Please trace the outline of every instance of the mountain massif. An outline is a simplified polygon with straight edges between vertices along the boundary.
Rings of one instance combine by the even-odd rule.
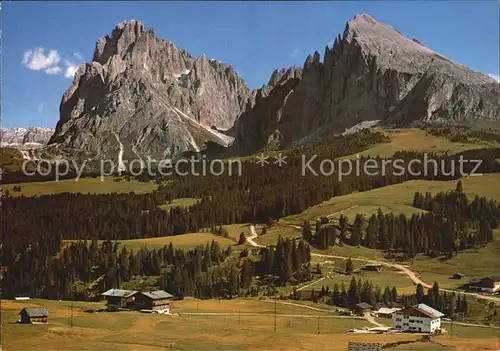
[[[46,145],[54,132],[54,129],[41,127],[31,127],[27,128],[0,128],[0,146],[5,147],[14,148],[22,150],[42,148]]]
[[[291,68],[287,70],[275,71],[268,86],[257,91],[255,103],[247,105],[246,111],[236,122],[233,132],[236,139],[234,146],[242,153],[254,152],[263,147],[288,147],[303,143],[317,141],[333,133],[339,133],[363,121],[379,121],[389,127],[410,125],[416,121],[432,121],[461,122],[465,120],[488,119],[500,121],[500,85],[491,77],[471,70],[429,49],[416,40],[407,38],[392,27],[377,21],[369,15],[362,14],[347,23],[344,33],[336,38],[332,47],[326,46],[322,63],[318,51],[307,58],[302,68]]]
[[[126,21],[118,24],[111,35],[100,38],[96,45],[92,62],[79,67],[72,85],[63,96],[60,108],[60,118],[54,135],[50,141],[51,145],[80,150],[95,156],[100,156],[119,153],[123,158],[170,157],[186,150],[199,151],[208,140],[226,146],[231,142],[231,138],[217,131],[230,128],[243,109],[250,95],[250,91],[243,80],[235,72],[231,66],[203,56],[195,58],[185,51],[176,47],[173,43],[156,37],[154,30],[147,30],[140,21]]]
[[[364,121],[378,120],[385,126],[406,126],[419,121],[446,121],[451,123],[480,119],[500,121],[500,86],[491,77],[471,70],[429,49],[417,40],[408,38],[393,28],[376,20],[367,14],[362,14],[349,21],[342,36],[336,38],[332,47],[326,46],[322,61],[318,51],[308,57],[303,66],[276,70],[264,88],[251,91],[231,66],[205,57],[194,57],[171,42],[157,38],[153,29],[148,29],[139,21],[126,21],[118,24],[111,34],[98,40],[92,62],[82,65],[77,72],[72,85],[63,96],[60,108],[60,119],[49,143],[51,148],[82,151],[97,158],[112,155],[119,158],[173,157],[185,151],[200,151],[208,144],[219,144],[234,154],[248,154],[266,148],[281,148],[317,141]]]

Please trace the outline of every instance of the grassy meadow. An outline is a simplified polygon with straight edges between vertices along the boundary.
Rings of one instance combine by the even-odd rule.
[[[301,236],[301,224],[306,220],[312,223],[322,216],[329,216],[331,220],[338,218],[341,214],[345,215],[352,221],[357,213],[362,213],[367,217],[377,212],[379,207],[384,212],[402,213],[408,216],[423,211],[412,207],[414,193],[418,191],[423,193],[427,192],[436,193],[440,191],[447,191],[456,189],[457,181],[428,181],[416,180],[372,190],[332,198],[322,203],[307,209],[299,214],[282,218],[267,230],[266,234],[259,236],[255,241],[263,245],[269,245],[274,244],[279,236],[297,238]],[[496,230],[494,242],[482,248],[468,250],[448,260],[440,258],[430,258],[424,255],[418,255],[414,261],[402,263],[409,265],[426,283],[438,282],[442,288],[454,289],[459,287],[470,279],[490,275],[497,274],[500,266],[500,230]],[[469,194],[471,198],[476,195],[483,196],[500,201],[500,174],[488,174],[478,177],[471,177],[462,179],[464,192]],[[340,246],[336,245],[325,250],[312,249],[312,253],[335,255],[384,261],[383,255],[380,251],[364,247]],[[414,293],[414,288],[410,280],[396,272],[384,271],[380,273],[372,272],[364,272],[360,274],[376,275],[370,280],[377,281],[385,281],[384,285],[394,285],[404,293]],[[336,270],[345,268],[344,260],[333,260],[312,256],[312,264],[319,263],[324,266],[324,271],[329,271],[328,265],[334,263]],[[321,285],[327,285],[331,287],[336,283],[346,280],[347,286],[351,277],[339,276],[334,278],[325,280],[312,287],[321,289]],[[463,280],[454,280],[450,278],[456,271],[467,275]],[[262,226],[256,226],[260,235]],[[361,263],[354,261],[355,266]]]
[[[83,178],[78,180],[74,179],[70,179],[58,181],[36,182],[3,185],[3,191],[8,190],[11,196],[19,196],[23,195],[28,197],[33,196],[51,195],[55,194],[68,193],[97,194],[118,193],[127,193],[131,192],[138,193],[146,193],[157,189],[157,184],[150,182],[141,182],[132,179],[128,181],[121,178],[109,177],[104,177],[102,182],[100,178]],[[13,191],[13,187],[18,185],[22,188],[20,192]]]
[[[453,289],[458,287],[467,282],[473,278],[480,278],[490,275],[498,275],[500,264],[500,229],[494,230],[495,240],[490,244],[481,248],[468,250],[448,260],[442,260],[438,258],[431,259],[422,255],[418,255],[414,261],[409,263],[413,271],[418,272],[423,280],[427,282],[438,281],[441,287]],[[451,275],[457,272],[467,275],[461,280],[457,280],[451,279]]]
[[[381,272],[369,271],[362,271],[348,275],[338,274],[325,279],[310,286],[308,290],[314,288],[316,291],[321,290],[322,286],[332,289],[336,283],[340,289],[342,282],[348,290],[350,282],[353,276],[357,280],[361,279],[363,282],[367,280],[371,281],[375,287],[377,285],[382,288],[382,292],[386,286],[390,287],[394,286],[398,289],[405,290],[410,288],[415,290],[413,283],[406,275],[399,273],[395,270],[385,269]]]
[[[192,206],[196,204],[200,201],[200,199],[192,198],[179,198],[171,200],[171,203],[158,206],[162,209],[166,211],[170,211],[171,208],[178,207],[187,207]]]
[[[409,334],[391,335],[381,335],[345,334],[346,329],[372,327],[366,320],[340,316],[303,307],[277,303],[276,332],[274,332],[274,302],[247,299],[196,301],[192,299],[174,302],[173,309],[178,315],[168,316],[145,314],[137,312],[89,313],[84,311],[104,308],[104,303],[91,303],[75,302],[72,313],[71,302],[42,300],[18,301],[2,300],[2,341],[5,350],[23,350],[32,349],[44,351],[55,350],[187,350],[346,350],[349,341],[374,342],[384,344],[408,341],[418,341],[422,336]],[[454,326],[453,339],[448,334],[433,338],[433,342],[449,346],[451,350],[492,350],[498,347],[498,329],[469,327],[459,328]],[[22,307],[45,307],[49,309],[49,323],[45,325],[22,325],[16,323],[18,313]],[[428,346],[418,350],[434,350],[433,343],[416,343]],[[195,313],[213,313],[217,315],[196,315]],[[412,344],[407,344],[405,350],[411,350]]]
[[[236,244],[233,240],[215,235],[211,233],[191,233],[187,234],[165,237],[150,238],[140,239],[136,239],[120,241],[121,244],[133,250],[138,250],[143,247],[150,249],[159,249],[171,243],[175,248],[186,249],[191,249],[201,245],[205,245],[214,241],[218,242],[222,249]]]
[[[423,193],[429,192],[434,193],[442,191],[450,191],[456,189],[457,181],[439,181],[413,180],[402,183],[379,188],[363,192],[357,192],[346,195],[334,197],[319,204],[311,207],[300,213],[282,218],[267,230],[266,234],[258,238],[257,242],[264,245],[274,244],[279,236],[294,238],[299,237],[301,232],[300,227],[305,220],[313,223],[322,216],[326,216],[332,219],[338,219],[342,214],[352,221],[358,212],[368,217],[377,212],[379,208],[385,213],[403,214],[407,216],[424,211],[412,206],[415,191]],[[472,198],[476,195],[485,196],[500,202],[500,174],[486,174],[482,176],[462,178],[463,191]],[[362,247],[354,249],[353,256],[371,257],[370,250]],[[349,247],[338,248],[344,252],[352,251]],[[335,247],[333,252],[328,252],[332,254],[338,251]]]
[[[360,156],[383,157],[389,157],[393,156],[395,152],[404,150],[411,151],[416,151],[441,154],[446,153],[453,154],[468,150],[497,146],[484,142],[471,143],[453,142],[446,138],[432,135],[421,129],[412,128],[410,129],[396,129],[383,131],[392,139],[389,143],[381,143],[363,152],[359,153]],[[351,158],[354,156],[348,156],[345,158]]]
[[[214,241],[218,242],[222,248],[235,245],[235,241],[228,238],[217,236],[211,233],[191,233],[187,234],[172,236],[125,240],[118,240],[119,244],[126,247],[130,250],[139,250],[144,247],[150,250],[162,248],[171,244],[176,248],[188,250],[196,247],[200,245],[205,245]],[[72,242],[73,240],[62,241],[66,243]]]

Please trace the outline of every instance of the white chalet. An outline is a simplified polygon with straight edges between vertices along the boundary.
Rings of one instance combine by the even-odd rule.
[[[434,333],[441,329],[441,318],[444,314],[424,304],[419,304],[414,306],[410,306],[396,312],[393,315],[394,328],[398,330],[413,332]]]

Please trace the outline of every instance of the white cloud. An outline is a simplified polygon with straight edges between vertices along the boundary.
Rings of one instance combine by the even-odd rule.
[[[75,74],[79,67],[79,64],[73,62],[67,61],[65,62],[66,66],[66,70],[64,74],[66,78],[70,78],[70,79],[74,78]]]
[[[38,71],[47,69],[59,63],[60,57],[57,50],[48,50],[47,56],[45,53],[45,49],[40,47],[33,50],[26,51],[23,56],[22,64],[29,69],[32,70]]]
[[[300,53],[300,50],[296,48],[296,50],[295,48],[291,54],[291,58],[295,59],[296,58],[297,58]]]
[[[50,67],[46,69],[45,68],[45,73],[49,74],[50,75],[54,75],[58,74],[63,70],[58,66],[52,66],[54,67]]]
[[[496,80],[496,81],[500,83],[500,75],[498,74],[488,74],[489,76]]]
[[[41,47],[36,47],[38,48],[27,50],[23,55],[22,64],[28,69],[36,71],[43,71],[47,74],[52,75],[64,74],[65,78],[73,78],[80,65],[84,58],[79,52],[74,52],[73,55],[77,62],[65,60],[62,68],[60,64],[61,58],[57,50],[52,49],[48,50],[46,55],[45,53],[45,49]]]

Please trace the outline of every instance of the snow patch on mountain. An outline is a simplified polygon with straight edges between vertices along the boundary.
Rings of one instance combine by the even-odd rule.
[[[54,132],[54,129],[43,127],[29,127],[25,128],[0,128],[0,147],[8,147],[25,150],[40,148],[44,147]]]

